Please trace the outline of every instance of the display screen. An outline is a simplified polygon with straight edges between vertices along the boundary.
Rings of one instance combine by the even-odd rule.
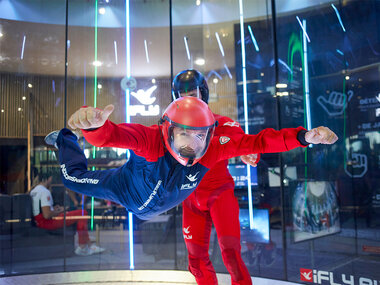
[[[253,211],[253,229],[250,229],[249,218],[249,209],[240,209],[239,217],[241,230],[241,238],[242,242],[251,243],[270,243],[270,230],[269,209],[258,209],[254,208]]]
[[[247,180],[248,182],[247,175],[247,165],[245,164],[229,164],[228,167],[229,171],[233,178],[235,183],[235,187],[247,187],[248,185]],[[250,166],[251,177],[250,182],[252,186],[254,185],[258,185],[257,174],[257,168]]]

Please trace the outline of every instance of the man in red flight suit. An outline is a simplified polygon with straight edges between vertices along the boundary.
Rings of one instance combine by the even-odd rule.
[[[210,169],[206,174],[197,188],[183,203],[183,233],[184,239],[188,252],[189,270],[195,276],[197,284],[204,285],[218,284],[215,270],[210,260],[209,253],[209,249],[210,235],[213,223],[216,230],[224,264],[231,276],[231,280],[232,284],[252,284],[251,277],[246,266],[243,261],[241,255],[239,209],[239,205],[234,193],[234,182],[232,177],[227,168],[228,160],[218,162],[212,169]],[[174,78],[172,89],[175,98],[186,96],[193,96],[198,97],[208,104],[209,93],[207,83],[202,74],[195,70],[186,70],[181,72]],[[244,133],[239,124],[228,117],[214,114],[215,118],[219,123],[215,130],[215,136],[225,133]],[[243,161],[255,166],[257,155],[251,157],[247,156],[242,157]]]

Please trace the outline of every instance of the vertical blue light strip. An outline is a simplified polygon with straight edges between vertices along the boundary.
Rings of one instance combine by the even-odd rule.
[[[21,57],[21,61],[23,59],[24,55],[25,41],[26,43],[26,37],[24,34],[22,48],[20,59]]]
[[[244,20],[243,5],[242,0],[239,0],[240,23],[241,44],[242,60],[242,64],[243,86],[244,109],[245,134],[249,133],[248,121],[248,117],[247,94],[247,83],[246,74],[245,45],[244,24]],[[251,166],[247,165],[248,193],[249,216],[250,225],[250,229],[253,229],[253,210],[252,199],[251,178],[251,174],[250,167]]]
[[[331,3],[332,8],[334,9],[339,22],[341,26],[343,31],[346,32],[345,28],[341,19],[340,14],[338,10],[333,3],[332,5]]]
[[[311,119],[310,100],[309,78],[308,69],[307,45],[306,32],[306,20],[303,20],[303,29],[306,33],[303,33],[303,46],[304,66],[304,81],[305,87],[304,85],[305,95],[306,115],[307,127],[308,131],[312,129]],[[312,143],[308,146],[312,147]]]
[[[114,47],[115,59],[115,63],[117,66],[118,62],[117,49],[117,43],[118,42],[114,41]]]
[[[308,41],[309,43],[310,41],[310,40],[309,36],[308,36],[306,31],[303,26],[298,16],[296,16],[296,18],[300,26],[303,31],[304,37],[305,35]]]
[[[127,78],[131,78],[131,72],[130,49],[130,6],[129,0],[126,0],[125,5],[126,9],[125,14],[126,12],[126,64]],[[133,216],[131,212],[128,212],[128,218],[129,242],[130,264],[130,269],[133,270],[134,268],[134,252],[133,229]],[[127,88],[125,94],[125,98],[126,104],[125,108],[126,112],[126,123],[130,123],[129,109],[130,95],[130,90],[131,89]]]
[[[225,69],[227,72],[230,79],[232,79],[232,76],[230,71],[227,65],[225,63],[224,65]]]
[[[337,49],[336,48],[337,53],[338,53],[343,56],[344,56],[344,54],[341,50]]]
[[[224,56],[224,50],[222,44],[220,40],[220,39],[219,35],[216,31],[215,34],[219,47],[221,53],[224,58],[225,54]]]
[[[148,41],[144,40],[144,44],[145,48],[146,60],[148,64],[150,62],[149,57],[148,51],[147,42]]]
[[[190,54],[187,41],[187,37],[185,35],[184,40],[185,46],[187,54],[188,59],[190,62]]]
[[[252,30],[250,25],[248,25],[248,29],[253,43],[255,47],[255,49],[258,53],[259,51],[259,47],[257,42],[255,38]]]

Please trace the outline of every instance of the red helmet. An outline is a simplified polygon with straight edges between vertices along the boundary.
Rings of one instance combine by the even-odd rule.
[[[174,158],[180,163],[185,166],[191,166],[195,164],[200,160],[207,150],[214,133],[215,128],[217,123],[213,114],[206,103],[199,99],[194,97],[181,97],[170,104],[164,112],[161,120],[162,126],[162,130],[165,146]]]

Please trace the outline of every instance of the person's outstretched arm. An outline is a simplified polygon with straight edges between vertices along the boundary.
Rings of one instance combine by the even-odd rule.
[[[228,117],[216,114],[214,114],[216,120],[218,120],[218,125],[216,131],[217,134],[223,133],[234,134],[245,134],[239,123],[235,121]],[[256,153],[252,153],[252,154],[245,155],[241,155],[240,158],[241,159],[243,163],[256,167],[260,159],[260,154]]]
[[[144,150],[146,150],[149,143],[148,139],[152,131],[150,128],[137,124],[115,124],[108,119],[115,107],[111,104],[102,109],[91,107],[82,107],[73,114],[68,121],[68,125],[73,129],[81,129],[87,141],[94,146],[103,147],[112,147],[127,148],[138,152]]]
[[[308,131],[302,127],[282,129],[278,131],[270,128],[264,130],[255,135],[222,136],[218,138],[220,143],[214,142],[219,150],[217,154],[221,156],[217,160],[224,159],[252,153],[271,153],[284,152],[299,147],[305,147],[311,144],[332,144],[336,142],[338,138],[335,133],[328,128],[323,126],[321,126]],[[222,144],[220,138],[224,138]]]

